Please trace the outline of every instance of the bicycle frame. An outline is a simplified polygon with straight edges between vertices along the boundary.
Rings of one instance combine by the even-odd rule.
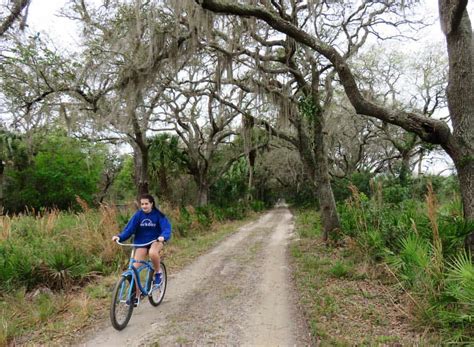
[[[127,294],[127,297],[131,298],[133,290],[136,286],[140,290],[141,294],[145,296],[149,294],[152,288],[144,288],[141,282],[140,275],[141,272],[146,269],[147,270],[146,275],[145,286],[148,286],[149,273],[155,271],[149,260],[145,261],[139,260],[134,259],[135,251],[135,247],[131,253],[129,264],[127,270],[124,271],[121,276],[126,277],[131,276],[132,278],[130,289],[130,293]],[[143,247],[151,244],[156,241],[154,240],[150,242],[145,244],[124,244],[118,241],[116,241],[119,245],[123,246],[138,247]],[[137,267],[134,266],[135,263],[143,264]]]

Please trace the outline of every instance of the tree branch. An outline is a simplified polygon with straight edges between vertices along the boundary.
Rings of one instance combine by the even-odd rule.
[[[275,13],[260,7],[253,6],[214,0],[194,0],[205,9],[218,13],[242,16],[251,16],[262,20],[276,30],[286,34],[301,43],[313,49],[324,56],[332,63],[338,74],[341,82],[350,101],[357,113],[377,118],[390,123],[400,126],[406,130],[418,134],[424,141],[436,144],[441,144],[448,153],[452,153],[451,143],[452,139],[450,130],[446,123],[435,119],[431,119],[420,114],[413,113],[390,109],[376,104],[368,100],[363,97],[355,80],[354,76],[345,59],[339,54],[335,48],[323,42],[307,33],[290,22],[283,19]]]
[[[28,5],[29,7],[30,0],[16,0],[18,1],[13,1],[14,4],[12,9],[10,15],[6,17],[4,21],[0,24],[0,36],[3,36],[6,32],[21,15],[21,13]]]

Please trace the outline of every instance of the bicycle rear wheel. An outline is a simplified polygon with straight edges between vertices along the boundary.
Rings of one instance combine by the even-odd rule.
[[[152,306],[157,306],[163,301],[166,290],[167,284],[167,272],[165,264],[162,262],[160,263],[162,274],[162,281],[160,286],[156,286],[154,283],[154,275],[152,271],[150,271],[148,281],[148,283],[152,283],[152,290],[148,297],[150,302]]]
[[[110,317],[112,325],[115,329],[120,330],[124,329],[127,325],[131,317],[133,311],[134,305],[133,300],[135,296],[135,291],[132,285],[132,276],[122,276],[117,283],[113,292],[111,305],[110,312]]]

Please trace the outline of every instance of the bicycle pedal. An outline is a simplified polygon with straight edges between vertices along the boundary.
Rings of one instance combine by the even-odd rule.
[[[139,298],[135,298],[133,301],[133,306],[136,307],[139,305],[140,301],[140,299]],[[130,303],[128,299],[125,302],[126,305],[130,305]]]

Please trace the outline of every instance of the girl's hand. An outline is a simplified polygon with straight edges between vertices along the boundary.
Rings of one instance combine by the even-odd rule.
[[[116,242],[114,241],[118,241],[121,239],[116,235],[115,234],[112,238],[112,241]]]
[[[159,236],[157,240],[160,242],[164,242],[164,237],[160,236],[160,238]]]

